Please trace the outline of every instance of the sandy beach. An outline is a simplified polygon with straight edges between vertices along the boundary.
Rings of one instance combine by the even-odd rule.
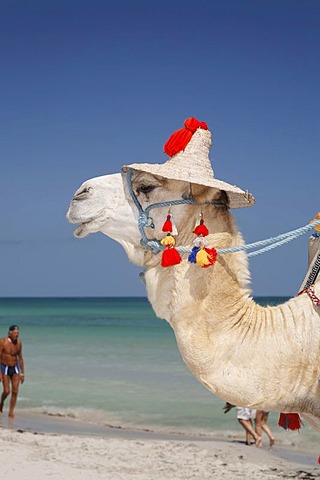
[[[239,478],[265,480],[272,480],[283,478],[320,479],[320,469],[317,463],[318,452],[317,445],[305,445],[302,438],[289,437],[287,431],[278,435],[278,443],[273,449],[269,449],[266,443],[262,448],[244,445],[244,436],[240,434],[222,436],[217,434],[207,435],[188,435],[114,428],[103,426],[95,428],[76,421],[46,417],[44,421],[37,415],[28,417],[23,416],[11,423],[3,416],[0,431],[0,448],[1,454],[0,473],[3,477],[18,478],[25,480],[61,479],[80,480],[100,479],[109,480],[156,480],[195,479],[199,480],[216,479],[234,480]]]

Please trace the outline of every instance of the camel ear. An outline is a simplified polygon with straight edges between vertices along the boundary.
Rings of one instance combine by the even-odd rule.
[[[203,204],[207,203],[208,204],[212,203],[214,205],[218,207],[222,207],[228,209],[229,207],[229,199],[227,193],[223,190],[221,190],[209,187],[192,184],[192,195],[195,200],[197,204]]]
[[[230,204],[228,195],[227,194],[224,190],[219,190],[219,191],[213,198],[211,202],[212,204],[218,206],[216,207],[221,207],[227,209],[229,209]]]
[[[211,203],[212,199],[219,193],[219,189],[214,189],[209,187],[195,184],[192,184],[189,192],[197,203],[200,204]]]

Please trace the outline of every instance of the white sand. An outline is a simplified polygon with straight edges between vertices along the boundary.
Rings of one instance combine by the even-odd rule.
[[[253,446],[247,446],[242,443],[243,437],[218,440],[211,437],[203,439],[179,439],[162,440],[146,433],[140,437],[138,432],[129,434],[129,438],[110,436],[89,436],[39,433],[11,428],[1,427],[0,432],[0,478],[7,478],[23,480],[42,480],[46,479],[59,480],[157,480],[218,479],[229,480],[242,479],[273,480],[281,478],[297,478],[320,479],[320,469],[317,465],[316,449],[312,452],[310,465],[292,462],[278,456],[283,449],[293,458],[300,453],[292,446],[277,446],[271,451],[266,446],[259,449]]]

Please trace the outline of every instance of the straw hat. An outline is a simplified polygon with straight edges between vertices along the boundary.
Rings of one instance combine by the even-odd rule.
[[[211,134],[206,124],[191,117],[184,121],[185,127],[173,133],[164,146],[165,153],[172,157],[162,164],[150,164],[146,163],[126,165],[122,167],[122,171],[132,170],[150,173],[167,179],[178,180],[225,191],[228,195],[230,208],[236,208],[249,207],[255,203],[254,197],[249,193],[236,186],[214,178],[214,172],[209,157],[209,151],[212,143],[211,138]]]

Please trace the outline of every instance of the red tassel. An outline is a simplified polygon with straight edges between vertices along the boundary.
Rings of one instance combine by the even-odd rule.
[[[171,215],[169,215],[168,213],[167,218],[163,225],[162,230],[164,232],[170,232],[170,233],[172,232],[172,228]]]
[[[208,129],[207,123],[198,121],[197,119],[193,117],[189,117],[189,118],[185,120],[184,124],[186,129],[190,130],[193,133],[195,133],[198,128],[201,128],[205,130],[209,130]]]
[[[193,231],[193,233],[199,236],[202,235],[202,236],[206,236],[210,233],[209,232],[207,228],[204,224],[204,220],[200,220],[200,224],[196,226],[196,227]]]
[[[179,152],[185,149],[192,137],[192,132],[183,128],[182,128],[173,133],[164,146],[164,151],[168,156],[172,157]]]
[[[184,123],[185,127],[174,132],[167,141],[164,146],[164,152],[171,157],[179,152],[184,150],[191,139],[193,135],[198,128],[203,128],[201,129],[209,130],[205,122],[200,122],[193,117],[189,117],[191,118],[186,119]]]
[[[287,430],[287,429],[292,430],[300,430],[303,425],[300,418],[299,414],[295,413],[280,413],[280,415],[278,423],[279,426]]]
[[[163,267],[167,267],[175,265],[181,263],[182,259],[179,253],[175,248],[168,246],[167,246],[162,255],[162,259],[161,266]]]
[[[217,257],[217,252],[215,248],[209,249],[211,248],[205,248],[205,251],[209,254],[208,259],[209,263],[207,265],[203,265],[202,269],[203,268],[206,268],[213,265],[216,261]]]
[[[320,455],[318,458],[318,464],[320,464]]]

